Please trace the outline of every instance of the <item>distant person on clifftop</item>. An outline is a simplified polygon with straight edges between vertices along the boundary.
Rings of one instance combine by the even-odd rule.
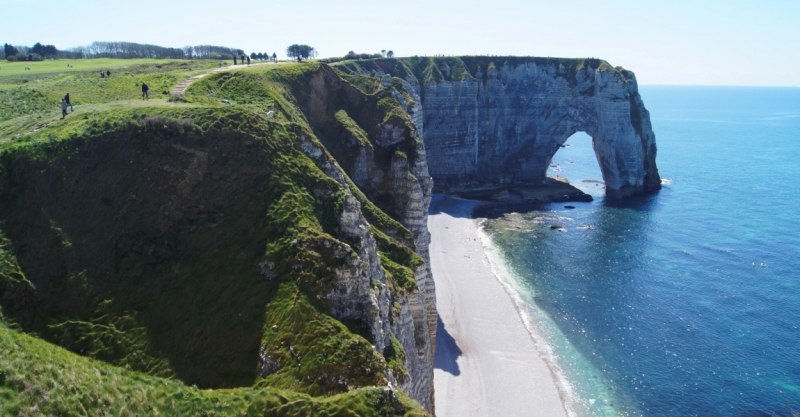
[[[70,112],[74,112],[74,108],[71,103],[70,100],[70,95],[68,92],[63,99],[70,108]]]
[[[67,113],[67,104],[64,98],[63,100],[62,98],[61,103],[62,115],[62,119],[64,119],[66,117]]]
[[[149,100],[149,87],[147,84],[143,83],[142,84],[142,96],[143,100],[145,99]]]

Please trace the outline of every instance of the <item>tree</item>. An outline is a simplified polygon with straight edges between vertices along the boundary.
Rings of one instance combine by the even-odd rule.
[[[91,45],[77,48],[81,51],[84,56],[88,58],[101,58],[99,57],[111,58],[186,58],[186,53],[184,49],[176,48],[168,48],[155,45],[145,44],[140,44],[129,42],[93,42]]]
[[[192,48],[192,58],[199,59],[213,59],[217,60],[230,58],[233,53],[238,56],[243,53],[238,53],[239,49],[227,47],[210,45],[197,45]]]
[[[19,51],[13,46],[5,42],[4,47],[4,53],[6,57],[16,56],[17,55]]]
[[[252,60],[256,60],[257,58],[257,54],[255,52],[251,52],[250,57]]]
[[[308,45],[293,44],[287,48],[287,55],[291,58],[312,58],[317,56],[317,51],[312,47]]]
[[[58,55],[59,51],[57,49],[54,45],[46,45],[44,49],[45,55],[46,56],[50,56],[48,57],[54,58]]]
[[[384,48],[382,51],[381,49],[381,54],[384,56],[386,56],[386,52],[387,52]]]
[[[44,45],[42,45],[42,44],[38,42],[34,44],[30,51],[30,53],[34,53],[40,55],[44,55]]]
[[[55,57],[58,53],[57,48],[53,45],[43,45],[38,42],[31,47],[29,52],[32,54],[36,54],[42,57]]]
[[[387,57],[392,58],[394,56],[394,52],[391,50],[389,50],[386,54]]]

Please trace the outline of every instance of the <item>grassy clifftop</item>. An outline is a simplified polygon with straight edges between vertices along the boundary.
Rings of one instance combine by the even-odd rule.
[[[380,71],[387,74],[421,84],[425,84],[483,78],[491,71],[507,65],[513,67],[521,65],[532,64],[542,67],[555,67],[558,71],[558,76],[566,79],[570,82],[575,82],[578,72],[586,68],[602,71],[616,72],[623,79],[629,79],[633,74],[621,67],[615,67],[603,60],[592,58],[519,57],[515,56],[463,56],[459,57],[420,57],[398,58],[382,58],[367,60],[342,61],[333,64],[334,68],[346,74],[374,74]]]
[[[336,320],[324,296],[331,291],[337,268],[351,257],[337,242],[356,248],[361,244],[343,235],[336,220],[344,197],[354,193],[374,230],[394,294],[414,287],[412,271],[421,260],[409,248],[410,232],[375,204],[350,181],[347,188],[324,173],[301,149],[300,138],[305,136],[325,150],[296,95],[304,82],[325,69],[312,64],[215,74],[193,86],[185,98],[144,102],[129,99],[131,85],[107,94],[90,95],[63,121],[41,104],[41,113],[8,110],[0,124],[0,308],[0,393],[6,412],[84,414],[132,414],[161,412],[276,415],[424,414],[417,404],[401,395],[386,397],[383,390],[386,372],[403,373],[401,347],[378,353],[362,323]],[[400,115],[398,103],[386,102],[367,117],[350,120],[351,128],[371,133],[381,121]],[[354,114],[374,97],[352,89],[354,101],[341,102],[341,110]],[[183,67],[161,76],[178,83]],[[34,88],[23,85],[13,94],[34,95]]]

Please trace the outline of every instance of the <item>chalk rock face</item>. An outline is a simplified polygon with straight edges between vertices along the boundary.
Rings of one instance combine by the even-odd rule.
[[[542,181],[554,154],[573,133],[583,131],[590,135],[609,195],[613,197],[623,197],[659,188],[660,180],[655,162],[656,147],[648,113],[641,100],[633,73],[626,78],[616,71],[600,71],[587,66],[578,71],[574,82],[559,76],[560,67],[553,65],[522,64],[514,66],[489,67],[485,74],[480,72],[463,80],[432,83],[422,86],[426,148],[430,170],[437,190],[449,192],[525,185]]]
[[[310,78],[307,90],[298,94],[298,103],[312,126],[324,139],[324,145],[333,155],[323,150],[322,144],[303,136],[299,146],[324,173],[350,191],[355,192],[345,177],[345,173],[365,196],[396,221],[393,225],[380,218],[369,218],[369,211],[352,195],[346,197],[341,204],[342,211],[338,220],[339,230],[347,237],[360,244],[341,252],[351,253],[345,266],[336,270],[337,276],[336,289],[326,298],[332,303],[334,317],[360,321],[368,326],[376,349],[382,352],[389,346],[392,334],[404,349],[407,375],[387,375],[387,379],[428,410],[433,411],[433,357],[437,316],[434,285],[429,266],[427,216],[432,194],[432,180],[428,172],[425,150],[420,136],[422,128],[414,125],[414,115],[421,115],[420,100],[409,83],[405,83],[402,93],[391,86],[391,77],[384,75],[379,82],[383,90],[380,96],[364,97],[364,93],[345,82],[331,69],[323,67]],[[393,240],[419,256],[423,261],[412,271],[417,288],[402,290],[393,286],[384,272],[381,257],[370,222],[382,222],[380,229]],[[381,99],[395,98],[407,114],[387,116],[379,112],[376,102]]]
[[[621,198],[661,188],[656,163],[656,146],[648,112],[641,99],[634,74],[620,67],[612,68],[607,62],[595,59],[528,58],[522,57],[477,57],[443,58],[380,60],[370,63],[346,64],[338,67],[341,71],[360,74],[387,73],[404,79],[417,90],[421,99],[422,121],[416,123],[425,128],[424,141],[429,171],[434,180],[434,191],[448,193],[499,189],[542,184],[554,153],[573,134],[580,131],[590,134],[609,197]],[[420,118],[419,109],[410,109],[409,114],[416,119]]]

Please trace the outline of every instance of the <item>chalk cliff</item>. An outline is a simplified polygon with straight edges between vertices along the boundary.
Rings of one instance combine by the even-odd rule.
[[[606,185],[607,195],[617,198],[643,193],[660,188],[660,178],[657,170],[655,137],[633,73],[598,59],[571,59],[504,57],[463,57],[459,58],[415,58],[343,63],[336,66],[341,72],[379,77],[389,75],[400,77],[415,87],[421,97],[422,121],[427,158],[436,191],[448,193],[521,187],[543,183],[552,156],[572,134],[582,131],[590,135]]]

